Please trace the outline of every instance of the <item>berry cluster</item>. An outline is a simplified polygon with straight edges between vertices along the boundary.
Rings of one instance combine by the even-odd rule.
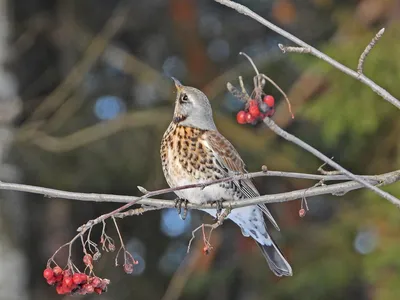
[[[53,268],[48,267],[44,270],[43,275],[49,285],[55,285],[58,294],[77,294],[82,295],[94,293],[100,294],[106,291],[107,287],[110,282],[108,279],[102,279],[98,277],[94,276],[89,276],[83,273],[72,273],[70,269],[62,270],[58,265]]]
[[[254,99],[250,100],[246,106],[246,109],[238,112],[236,117],[239,124],[245,124],[247,123],[252,124],[256,124],[257,121],[262,120],[266,117],[270,117],[274,115],[275,109],[274,110],[275,102],[274,97],[270,95],[265,95],[260,102]]]

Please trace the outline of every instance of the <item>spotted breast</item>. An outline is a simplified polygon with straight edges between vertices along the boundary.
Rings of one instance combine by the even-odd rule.
[[[218,166],[218,160],[208,144],[207,136],[213,132],[179,125],[172,122],[164,135],[161,145],[161,154],[162,166],[165,177],[169,185],[173,187],[209,181],[225,177],[226,173],[223,169]],[[239,199],[244,198],[238,188],[231,182],[226,182],[202,188],[196,188],[179,191],[176,192],[179,197],[187,199],[191,202],[200,204],[213,201]]]

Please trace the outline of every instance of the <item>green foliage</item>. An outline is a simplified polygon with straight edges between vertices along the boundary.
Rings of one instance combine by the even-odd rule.
[[[316,71],[327,78],[329,85],[329,90],[302,108],[302,114],[307,118],[320,124],[324,142],[328,145],[334,145],[345,133],[356,143],[377,130],[382,122],[386,122],[396,116],[396,111],[393,106],[376,94],[368,87],[355,79],[345,75],[328,64],[319,60],[315,65]],[[393,53],[400,53],[400,43],[398,43],[398,37],[400,33],[400,27],[393,26],[385,34],[372,50],[365,61],[364,68],[364,74],[395,95],[400,94],[400,86],[397,79],[397,75],[400,71],[400,61],[393,58]],[[355,69],[360,55],[371,39],[371,33],[360,36],[349,38],[348,41],[323,47],[323,51],[345,65]]]

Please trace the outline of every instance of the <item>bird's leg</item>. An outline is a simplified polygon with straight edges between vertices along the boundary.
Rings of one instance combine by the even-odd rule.
[[[184,220],[186,219],[188,210],[187,205],[188,205],[188,201],[186,198],[184,201],[184,207],[183,214],[181,214],[181,219]]]
[[[175,206],[174,204],[175,209],[177,209],[177,212],[180,216],[181,212],[181,208],[182,202],[185,200],[183,199],[178,197],[174,200],[175,204]]]
[[[187,199],[179,198],[179,197],[175,199],[175,208],[176,208],[178,213],[182,220],[185,220],[187,215],[187,209],[188,211],[187,204],[188,206],[188,201]],[[181,214],[182,208],[182,203],[184,203],[184,209],[183,214]]]
[[[216,206],[217,213],[216,214],[216,220],[219,220],[219,218],[222,212],[222,208],[223,208],[222,204],[224,200],[223,199],[219,199],[221,200],[213,201],[213,204],[217,205]]]

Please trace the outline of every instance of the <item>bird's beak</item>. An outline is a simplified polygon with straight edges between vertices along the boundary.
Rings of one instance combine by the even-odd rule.
[[[180,82],[180,81],[173,77],[171,77],[173,80],[175,84],[176,88],[179,94],[182,90],[183,88],[183,86]]]

